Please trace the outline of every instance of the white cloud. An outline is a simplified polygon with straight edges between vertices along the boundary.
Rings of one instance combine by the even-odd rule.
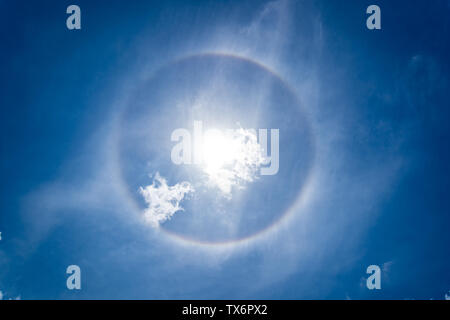
[[[157,172],[152,184],[145,187],[140,187],[140,192],[148,206],[144,211],[145,220],[154,227],[158,227],[159,224],[169,219],[178,211],[183,211],[184,209],[179,205],[185,196],[185,195],[195,191],[190,182],[184,182],[178,183],[172,186],[168,185],[166,180]]]
[[[0,289],[0,300],[3,300],[3,293]]]
[[[208,175],[210,184],[217,186],[225,196],[231,198],[232,187],[244,188],[245,183],[254,181],[257,177],[261,166],[266,160],[263,155],[263,148],[257,141],[257,137],[254,130],[244,129],[240,128],[239,130],[228,130],[225,136],[226,143],[221,143],[229,146],[227,149],[228,157],[227,162],[218,167],[208,165],[204,166],[204,172]]]
[[[445,296],[445,300],[450,300],[450,290],[447,295],[446,293]]]

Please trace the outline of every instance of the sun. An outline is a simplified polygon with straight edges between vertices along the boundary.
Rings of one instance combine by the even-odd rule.
[[[238,157],[239,149],[238,142],[231,136],[224,133],[217,129],[211,129],[206,131],[203,138],[203,163],[205,170],[209,173],[214,173],[216,172],[225,166],[232,163]]]

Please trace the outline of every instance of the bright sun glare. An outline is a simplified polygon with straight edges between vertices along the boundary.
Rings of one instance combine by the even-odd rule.
[[[217,129],[210,129],[204,133],[200,150],[202,157],[202,169],[208,176],[210,182],[217,186],[225,195],[230,196],[232,188],[236,186],[242,187],[243,183],[252,181],[256,178],[258,171],[264,160],[262,147],[258,144],[256,134],[252,131],[242,129],[221,131]]]
[[[232,163],[237,157],[239,150],[238,142],[230,136],[222,133],[220,130],[212,129],[205,132],[203,143],[203,159],[206,171],[211,173],[215,172],[228,164]]]

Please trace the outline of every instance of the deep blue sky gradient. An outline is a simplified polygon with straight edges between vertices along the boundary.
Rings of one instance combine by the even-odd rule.
[[[449,200],[450,162],[449,142],[450,1],[290,1],[290,34],[282,43],[276,66],[291,85],[304,84],[315,74],[318,93],[313,115],[321,134],[344,136],[329,143],[336,152],[327,155],[327,163],[341,163],[332,169],[333,186],[345,196],[321,200],[325,213],[317,215],[310,228],[317,231],[311,249],[303,257],[296,241],[267,243],[260,247],[252,247],[203,262],[185,262],[186,256],[197,256],[185,248],[168,248],[151,237],[147,228],[114,213],[117,209],[114,203],[98,203],[87,208],[81,200],[63,192],[56,193],[60,201],[73,204],[55,211],[40,197],[49,184],[60,190],[83,189],[95,173],[107,167],[95,154],[101,136],[113,113],[118,92],[134,83],[134,75],[163,65],[177,56],[202,50],[206,45],[251,23],[268,3],[260,1],[1,1],[0,6],[0,170],[2,182],[0,192],[0,289],[7,298],[19,296],[23,299],[123,298],[128,299],[210,298],[329,299],[442,299],[450,289],[450,252],[449,248],[450,204]],[[381,264],[391,262],[380,291],[369,291],[364,286],[365,268],[371,264]],[[65,267],[76,263],[82,268],[83,288],[80,292],[66,290]],[[365,26],[365,10],[369,4],[378,4],[382,11],[382,31],[369,31]],[[79,4],[82,12],[82,30],[67,31],[65,10],[69,4]],[[341,176],[356,188],[338,187]],[[276,255],[280,244],[286,249],[285,256]],[[284,259],[288,262],[289,271],[280,271]],[[389,177],[384,186],[376,177]],[[264,50],[258,42],[251,50]],[[199,261],[205,258],[198,252]]]

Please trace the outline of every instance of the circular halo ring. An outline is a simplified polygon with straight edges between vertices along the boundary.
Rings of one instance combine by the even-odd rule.
[[[311,129],[311,124],[305,112],[306,122],[310,127],[309,132],[311,133],[312,159],[312,163],[304,183],[292,205],[271,224],[260,230],[247,236],[238,238],[233,240],[219,241],[207,241],[195,239],[181,235],[160,227],[159,230],[176,243],[182,245],[200,246],[206,248],[210,247],[214,248],[221,247],[223,248],[240,245],[244,245],[274,233],[283,225],[300,209],[305,205],[310,195],[313,188],[313,178],[315,170],[315,138]],[[163,68],[192,58],[205,57],[223,57],[236,59],[256,66],[267,72],[284,86],[296,101],[298,106],[302,109],[302,104],[300,103],[297,95],[291,86],[274,71],[265,65],[257,61],[247,57],[231,53],[219,52],[205,52],[182,56],[173,60],[159,68],[157,68],[153,75]],[[132,209],[140,213],[139,207],[126,187],[121,188],[130,203]],[[120,157],[116,154],[116,161],[119,162],[118,171],[118,177],[121,185],[123,186],[125,183],[120,167]],[[117,153],[119,148],[115,148]]]

